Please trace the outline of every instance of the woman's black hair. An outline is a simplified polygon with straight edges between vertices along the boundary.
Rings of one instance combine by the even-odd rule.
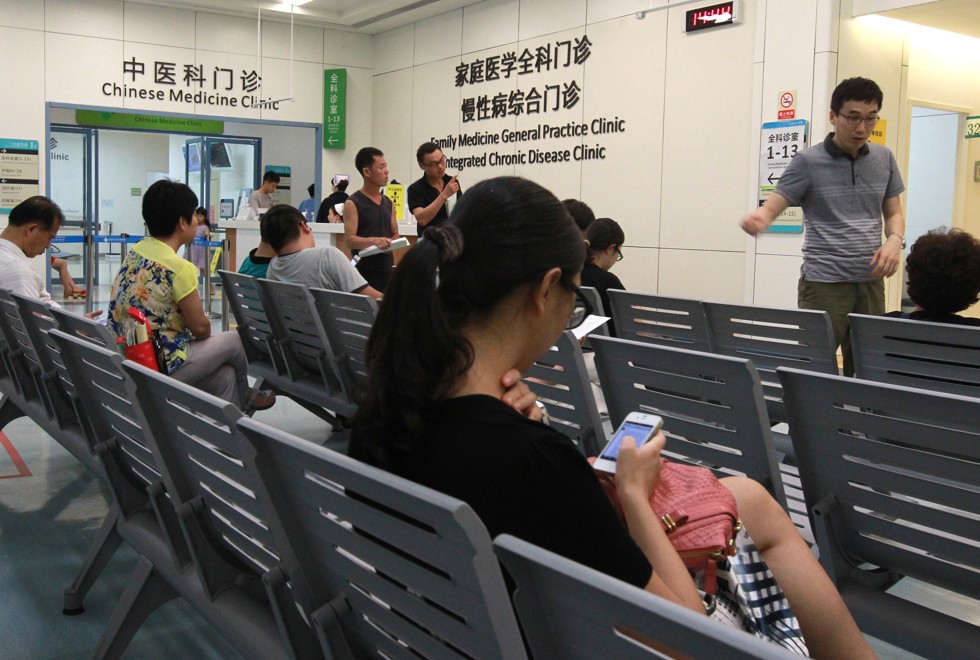
[[[535,182],[516,177],[501,177],[477,183],[457,204],[448,223],[428,229],[424,237],[404,255],[388,286],[366,348],[368,377],[353,424],[381,430],[364,436],[378,439],[375,446],[365,447],[381,465],[388,465],[394,457],[412,452],[423,439],[427,420],[473,363],[473,350],[461,330],[490,316],[500,303],[521,286],[538,282],[548,270],[558,267],[568,283],[581,270],[585,246],[580,232],[557,198]]]
[[[198,198],[191,188],[184,184],[164,179],[155,182],[145,191],[142,202],[142,214],[150,236],[157,238],[165,238],[174,234],[181,219],[191,221],[198,204]]]
[[[980,291],[980,240],[968,233],[958,229],[937,228],[918,238],[912,247],[906,261],[909,297],[922,309],[935,314],[954,314],[977,302]]]
[[[599,218],[590,224],[585,231],[585,238],[588,245],[586,259],[586,263],[593,263],[597,255],[610,247],[623,245],[625,241],[625,235],[620,225],[615,221],[609,218]]]

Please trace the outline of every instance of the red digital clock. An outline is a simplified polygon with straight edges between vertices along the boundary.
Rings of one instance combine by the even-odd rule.
[[[740,0],[732,0],[728,2],[720,3],[687,11],[686,15],[685,32],[689,33],[739,23],[741,19],[740,12]]]

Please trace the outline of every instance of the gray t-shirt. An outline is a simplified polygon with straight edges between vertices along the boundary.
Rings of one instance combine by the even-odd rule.
[[[261,189],[257,189],[250,194],[248,202],[249,207],[256,209],[268,209],[275,205],[275,202],[271,194],[262,192]]]
[[[900,195],[905,189],[895,158],[888,148],[873,144],[866,144],[854,160],[833,142],[831,134],[821,143],[799,153],[790,163],[775,190],[793,206],[801,205],[804,213],[803,275],[807,280],[817,282],[853,282],[872,281],[870,260],[882,244],[882,205],[885,200]]]
[[[355,293],[367,286],[367,282],[340,250],[331,246],[304,249],[287,255],[274,257],[271,261],[267,273],[268,279],[299,284],[309,287],[321,288],[349,293]]]

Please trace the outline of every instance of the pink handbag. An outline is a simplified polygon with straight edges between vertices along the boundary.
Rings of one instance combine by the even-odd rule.
[[[720,483],[715,475],[707,468],[664,461],[657,487],[651,496],[650,504],[673,546],[691,572],[704,570],[704,591],[711,595],[717,590],[716,573],[716,561],[735,554],[735,538],[741,527],[735,499],[731,492]],[[618,515],[625,520],[612,474],[596,471],[597,477]]]

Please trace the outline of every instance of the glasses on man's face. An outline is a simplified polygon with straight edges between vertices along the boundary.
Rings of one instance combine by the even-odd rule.
[[[618,262],[623,260],[624,256],[620,248],[618,246],[616,249],[617,256],[616,261]]]
[[[423,164],[425,168],[431,169],[446,165],[448,160],[443,156],[440,160]]]
[[[592,305],[584,295],[579,287],[569,284],[568,287],[573,291],[575,298],[573,309],[568,321],[565,328],[569,330],[579,327],[585,320],[588,316],[592,315],[594,311]]]
[[[879,115],[872,115],[867,117],[863,117],[860,115],[850,114],[848,115],[840,115],[846,122],[850,126],[855,127],[863,123],[869,126],[875,126],[879,120]]]

